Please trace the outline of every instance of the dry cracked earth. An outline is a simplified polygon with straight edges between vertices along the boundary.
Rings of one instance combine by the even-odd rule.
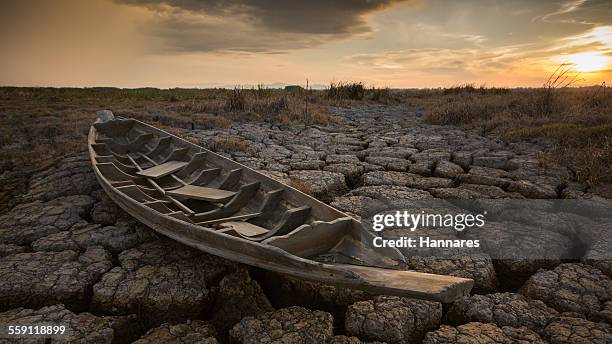
[[[474,278],[474,293],[447,306],[436,302],[375,295],[297,280],[227,261],[189,248],[158,235],[116,207],[99,188],[86,156],[72,156],[53,162],[29,175],[2,175],[0,226],[0,323],[62,322],[71,328],[69,336],[50,340],[54,342],[96,343],[422,343],[612,343],[612,261],[608,260],[600,239],[578,240],[572,233],[556,233],[550,237],[554,245],[584,247],[582,260],[537,262],[524,261],[496,262],[486,255],[438,260],[425,258],[409,260],[410,269]],[[419,113],[390,106],[369,106],[335,110],[340,122],[327,126],[302,126],[280,127],[264,123],[237,124],[226,130],[182,130],[181,135],[292,185],[306,185],[313,196],[357,217],[367,199],[390,199],[408,202],[421,198],[594,198],[579,185],[564,182],[567,170],[552,167],[542,168],[538,158],[539,147],[529,144],[508,144],[456,128],[424,124]],[[247,143],[241,150],[222,145],[229,137]]]

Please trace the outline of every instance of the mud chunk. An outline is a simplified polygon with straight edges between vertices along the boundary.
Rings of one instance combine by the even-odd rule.
[[[428,192],[407,187],[393,186],[364,186],[351,191],[348,195],[354,195],[365,196],[374,199],[394,201],[403,201],[429,199],[433,199],[433,196]]]
[[[354,155],[343,155],[329,154],[331,155],[327,155],[326,160],[327,164],[335,164],[342,163],[359,164],[360,160]]]
[[[414,174],[409,174],[409,178],[407,184],[407,186],[419,189],[444,188],[448,188],[453,186],[454,182],[450,179],[435,177],[424,177]]]
[[[20,308],[13,309],[0,314],[0,323],[7,324],[18,324],[22,325],[46,323],[67,325],[66,336],[56,337],[60,340],[52,340],[52,342],[79,343],[105,343],[128,342],[135,337],[137,338],[136,325],[136,318],[134,315],[124,316],[96,316],[90,313],[82,313],[76,314],[66,309],[62,304],[44,307],[36,310]],[[37,339],[27,340],[20,340],[20,343],[39,343],[44,342]]]
[[[480,193],[472,190],[468,190],[460,188],[433,188],[428,190],[432,195],[438,198],[445,199],[480,199],[487,197]]]
[[[71,230],[55,233],[37,240],[32,243],[32,248],[37,251],[61,251],[68,250],[83,251],[91,246],[101,246],[112,252],[117,253],[136,246],[147,241],[155,240],[157,236],[152,230],[134,220],[122,221],[118,222],[115,226],[108,226],[104,227],[96,224],[82,226],[81,228],[72,228]]]
[[[290,307],[281,309],[276,311],[265,313],[255,317],[247,317],[242,320],[231,329],[230,334],[232,342],[249,344],[270,343],[305,344],[314,343],[324,343],[328,340],[333,337],[333,319],[330,313],[319,311],[313,311],[300,307]]]
[[[456,327],[446,325],[442,325],[438,330],[428,333],[423,341],[423,344],[452,344],[456,343],[477,344],[521,344],[525,343],[536,344],[545,344],[546,342],[536,333],[524,327],[516,328],[508,326],[500,327],[494,324],[474,322]]]
[[[29,191],[23,198],[26,202],[39,201],[47,201],[62,197],[74,195],[90,195],[94,190],[99,189],[99,185],[92,170],[89,156],[84,154],[78,156],[70,157],[60,160],[52,167],[33,175],[30,181]]]
[[[533,275],[521,288],[520,293],[531,298],[541,300],[551,307],[561,312],[574,312],[585,315],[590,319],[601,320],[612,322],[605,310],[606,302],[612,300],[612,280],[598,269],[589,265],[569,263],[559,265],[553,270],[542,270]]]
[[[328,171],[302,170],[289,172],[289,177],[293,183],[299,184],[301,189],[303,186],[305,192],[322,201],[331,201],[333,197],[338,196],[346,192],[347,188],[343,174]]]
[[[323,161],[319,160],[306,160],[302,161],[291,161],[289,164],[292,170],[320,170],[325,164]]]
[[[541,268],[550,268],[558,265],[563,258],[569,254],[576,244],[573,240],[561,234],[545,230],[539,227],[508,221],[504,222],[487,222],[486,226],[473,231],[466,231],[465,235],[466,239],[480,240],[481,249],[493,258],[497,259],[495,267],[499,278],[503,285],[510,288],[517,288],[534,273]]]
[[[486,176],[496,178],[510,178],[511,174],[508,172],[504,170],[495,168],[479,166],[471,166],[469,170],[469,174],[481,176]]]
[[[469,184],[462,184],[458,188],[477,192],[482,194],[482,198],[498,199],[499,198],[523,198],[523,196],[517,193],[508,193],[496,186],[487,185]]]
[[[221,278],[235,269],[233,264],[225,260],[187,247],[167,239],[145,243],[135,248],[123,252],[118,256],[121,267],[115,267],[103,276],[101,280],[93,286],[92,308],[96,310],[115,314],[138,313],[146,324],[155,326],[167,321],[187,320],[196,317],[212,307],[213,299],[213,289]]]
[[[436,161],[444,160],[449,161],[451,157],[451,153],[447,151],[443,150],[435,149],[428,149],[418,153],[412,154],[411,159],[415,160]]]
[[[106,198],[102,201],[95,203],[91,211],[91,218],[94,223],[105,225],[114,225],[120,215],[123,215],[122,211],[119,208],[112,200]]]
[[[409,174],[395,171],[372,171],[364,174],[363,179],[365,187],[366,186],[391,185],[398,186],[407,186],[409,179]]]
[[[235,324],[243,318],[247,316],[255,316],[270,311],[274,309],[265,295],[257,282],[251,279],[246,269],[239,269],[239,271],[225,276],[220,282],[215,305],[213,311],[214,315],[211,321],[221,333],[225,333]]]
[[[364,167],[361,165],[352,164],[348,163],[342,163],[338,164],[334,164],[323,167],[325,171],[340,173],[344,175],[346,182],[350,185],[355,185],[359,183],[364,172]]]
[[[415,174],[428,177],[432,175],[432,171],[434,164],[433,162],[429,161],[417,161],[409,166],[408,171]]]
[[[470,173],[465,174],[461,174],[457,176],[457,180],[463,184],[472,184],[485,185],[496,186],[502,188],[506,187],[511,181],[510,179],[494,177],[486,175],[481,175]]]
[[[112,267],[111,256],[109,252],[100,247],[95,246],[88,249],[83,254],[73,251],[21,253],[5,257],[0,260],[0,274],[4,278],[0,279],[0,309],[6,309],[17,307],[28,307],[37,308],[42,306],[63,303],[71,309],[85,309],[87,300],[87,290],[107,271]]]
[[[372,300],[358,302],[350,306],[347,311],[345,325],[347,334],[367,340],[375,340],[390,343],[419,343],[427,332],[439,327],[442,315],[442,307],[440,303],[389,296],[379,296]]]
[[[470,165],[472,165],[473,158],[471,152],[465,152],[460,151],[456,152],[452,152],[452,162],[459,165],[464,168],[469,168]]]
[[[70,196],[61,198],[48,202],[36,202],[19,205],[4,215],[0,217],[0,242],[2,243],[22,245],[27,244],[42,237],[68,229],[77,223],[84,220],[81,217],[88,213],[95,201],[89,196],[80,195],[82,196]]]
[[[525,327],[537,332],[541,331],[547,325],[551,318],[557,314],[556,311],[546,306],[542,301],[529,299],[520,294],[510,293],[495,293],[497,294],[479,295],[475,295],[461,298],[453,303],[446,316],[449,322],[456,325],[472,322],[494,323],[500,326]]]
[[[407,262],[409,269],[422,272],[454,276],[473,279],[474,283],[473,292],[485,293],[495,291],[497,287],[497,279],[494,267],[491,259],[488,255],[482,254],[476,254],[468,256],[461,256],[449,258],[427,257],[408,257]]]
[[[205,321],[197,320],[190,320],[184,323],[174,324],[165,323],[160,326],[150,330],[140,339],[132,343],[135,344],[154,344],[158,343],[181,344],[216,344],[218,343],[215,337],[216,333],[215,328]]]
[[[330,205],[337,209],[347,213],[352,216],[357,216],[355,217],[361,218],[365,212],[370,209],[366,208],[368,204],[373,204],[371,203],[375,201],[372,198],[364,196],[339,196],[341,197],[336,197]]]
[[[449,179],[434,177],[423,177],[412,173],[408,173],[392,171],[375,171],[364,174],[364,185],[367,186],[390,185],[397,186],[406,186],[419,189],[440,188],[450,187],[453,185],[453,181]]]
[[[406,171],[410,164],[410,161],[405,159],[399,158],[388,157],[376,156],[369,156],[365,158],[365,162],[376,165],[383,166],[386,170],[395,171]]]
[[[612,343],[612,328],[609,324],[593,322],[584,319],[572,317],[566,317],[562,316],[555,319],[547,326],[543,332],[542,337],[552,344],[567,344],[582,343],[603,344]]]
[[[367,152],[368,156],[375,157],[388,157],[405,159],[409,158],[413,154],[418,152],[416,148],[392,146],[394,147],[386,147],[382,149],[376,148],[368,148]],[[373,147],[370,143],[369,147]]]
[[[557,198],[557,192],[552,186],[546,185],[540,184],[540,185],[527,181],[514,181],[509,183],[506,191],[512,192],[516,192],[528,198],[539,199],[546,199]]]
[[[464,171],[462,167],[458,165],[448,161],[442,160],[437,163],[434,170],[433,175],[437,177],[446,178],[454,178],[458,175],[464,173]]]
[[[26,247],[12,244],[0,244],[0,258],[6,256],[24,252],[26,251]]]
[[[348,306],[358,301],[370,299],[374,296],[359,290],[341,287],[303,280],[269,272],[266,276],[264,284],[265,290],[273,290],[275,295],[279,296],[276,301],[279,303],[288,305],[297,301],[302,305],[325,305],[332,306],[327,308],[339,308]]]
[[[349,337],[342,335],[337,335],[339,336],[335,336],[328,341],[327,344],[363,344],[361,343],[368,344],[384,344],[381,342],[362,342],[359,338],[352,336],[353,337]]]
[[[502,156],[482,156],[478,157],[473,157],[473,165],[499,169],[503,169],[507,166],[508,157]]]

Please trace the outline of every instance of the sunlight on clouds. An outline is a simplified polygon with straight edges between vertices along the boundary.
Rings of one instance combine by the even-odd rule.
[[[599,76],[604,79],[606,71],[609,75],[609,71],[612,67],[612,26],[600,26],[592,29],[582,34],[565,38],[562,40],[563,44],[556,48],[559,54],[553,59],[554,63],[569,63],[574,71],[582,73],[587,73],[582,75],[582,79],[592,79]]]
[[[303,83],[307,77],[311,83],[326,84],[333,80],[353,80],[380,87],[436,87],[468,82],[493,86],[540,86],[561,63],[572,63],[580,76],[579,86],[612,80],[612,3],[608,0],[566,0],[555,2],[531,2],[520,0],[496,2],[495,6],[483,6],[480,1],[364,0],[345,2],[316,1],[305,4],[284,1],[214,0],[58,0],[51,2],[23,0],[0,2],[0,36],[4,49],[0,57],[0,85],[98,86],[208,87],[247,84]]]
[[[559,59],[561,63],[570,63],[573,67],[573,69],[579,72],[595,72],[605,70],[610,63],[612,59],[610,57],[601,55],[600,53],[582,53],[578,54],[573,54],[560,57]]]

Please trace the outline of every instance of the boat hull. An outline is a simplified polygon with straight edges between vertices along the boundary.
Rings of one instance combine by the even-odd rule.
[[[132,216],[157,232],[172,239],[199,250],[237,262],[303,279],[366,291],[375,294],[386,294],[427,299],[444,302],[451,302],[457,298],[468,294],[473,284],[472,280],[449,276],[363,266],[323,263],[293,255],[277,247],[245,239],[216,231],[212,228],[208,228],[167,216],[152,209],[129,197],[111,184],[96,166],[95,153],[92,144],[96,143],[96,129],[92,126],[88,138],[90,156],[95,175],[102,188],[115,203]],[[347,215],[315,200],[293,188],[290,193],[292,200],[304,204],[314,205],[313,212],[320,218],[331,220]],[[230,161],[226,168],[235,168],[237,165],[245,169],[247,179],[255,180],[262,179],[287,189],[289,187],[244,166]],[[173,137],[184,142],[185,145],[202,151],[206,150],[157,128],[151,127],[157,134]]]

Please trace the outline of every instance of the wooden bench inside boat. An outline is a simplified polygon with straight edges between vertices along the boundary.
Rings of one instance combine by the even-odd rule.
[[[163,163],[138,172],[136,174],[149,178],[158,179],[162,177],[167,176],[176,172],[185,167],[188,163],[184,161],[170,161]]]
[[[260,241],[274,236],[287,234],[296,228],[304,224],[310,216],[311,209],[308,205],[287,210],[277,224],[271,229],[266,228],[246,221],[230,221],[221,223],[219,226],[224,228],[223,232],[228,232],[228,230],[232,230],[243,237],[252,240]]]
[[[213,202],[225,202],[231,199],[236,193],[232,191],[206,187],[191,185],[187,185],[171,191],[168,191],[167,194],[183,198],[188,198]]]

